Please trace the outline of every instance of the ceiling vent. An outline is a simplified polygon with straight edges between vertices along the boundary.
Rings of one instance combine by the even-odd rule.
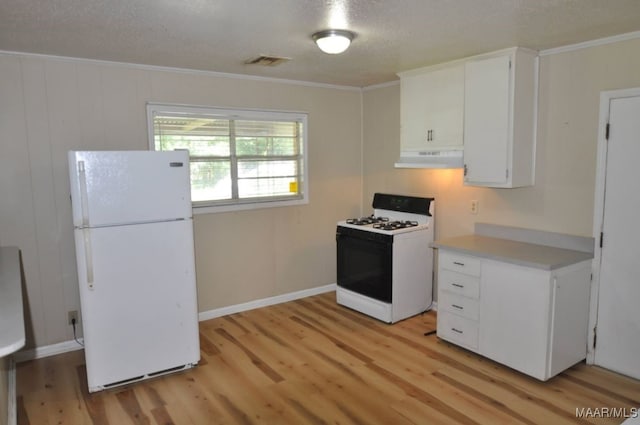
[[[290,58],[271,56],[261,55],[261,56],[245,61],[245,64],[250,65],[254,65],[269,66],[274,67],[292,59]]]

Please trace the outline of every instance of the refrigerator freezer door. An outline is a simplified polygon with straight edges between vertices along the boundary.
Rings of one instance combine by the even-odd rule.
[[[75,229],[75,236],[88,383],[90,392],[100,390],[111,384],[199,362],[198,316],[193,253],[193,229],[191,220],[175,221],[89,229]],[[87,282],[88,266],[92,268],[93,284]],[[87,239],[91,245],[90,251],[83,249]],[[89,252],[93,259],[85,258]]]
[[[187,151],[158,152],[152,151],[70,151],[69,156],[69,166],[74,227],[94,227],[171,220],[178,218],[188,218],[192,216],[190,189],[189,155]]]

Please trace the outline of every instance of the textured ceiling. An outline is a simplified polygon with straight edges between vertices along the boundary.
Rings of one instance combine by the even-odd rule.
[[[640,0],[0,0],[0,50],[24,52],[213,71],[362,87],[395,80],[397,72],[517,45],[541,50],[640,30]],[[311,33],[328,28],[348,29],[358,34],[351,47],[342,55],[325,55],[312,43]],[[246,65],[245,61],[264,54],[292,59],[274,67]]]

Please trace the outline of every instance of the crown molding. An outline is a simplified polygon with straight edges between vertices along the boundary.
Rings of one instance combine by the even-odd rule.
[[[360,92],[363,90],[360,87],[339,85],[298,80],[285,79],[244,74],[239,74],[182,68],[140,64],[111,61],[92,59],[50,55],[26,52],[8,51],[4,51],[0,50],[0,55],[27,57],[35,58],[45,60],[53,60],[69,62],[87,63],[104,66],[124,67],[150,71],[168,72],[233,79],[257,81],[301,86],[317,88],[322,88]]]
[[[636,32],[631,32],[608,37],[588,41],[554,48],[547,49],[539,51],[539,56],[545,56],[564,53],[583,49],[630,40],[636,39],[640,38],[640,31],[634,31]]]

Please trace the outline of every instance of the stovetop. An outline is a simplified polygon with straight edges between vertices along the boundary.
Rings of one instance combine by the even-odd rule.
[[[392,220],[388,217],[380,217],[371,215],[371,216],[356,218],[347,219],[345,223],[354,225],[363,226],[372,225],[373,228],[385,230],[394,230],[401,229],[418,226],[419,223],[417,221],[407,220]]]
[[[410,232],[429,229],[433,224],[434,198],[422,198],[409,196],[375,193],[372,205],[373,209],[373,215],[357,218],[350,218],[338,223],[339,226],[391,235],[399,233]]]
[[[413,220],[406,220],[394,218],[392,217],[372,215],[358,218],[351,218],[337,224],[339,225],[367,231],[372,231],[382,233],[397,233],[422,229],[428,227],[428,223],[424,223]]]
[[[378,229],[387,230],[391,231],[401,229],[413,227],[418,227],[418,221],[411,221],[405,220],[403,221],[391,221],[379,223],[373,223],[373,227]]]
[[[359,225],[379,224],[384,223],[389,223],[389,217],[379,217],[371,215],[372,216],[368,216],[357,218],[351,218],[346,220],[346,223],[350,224]]]

